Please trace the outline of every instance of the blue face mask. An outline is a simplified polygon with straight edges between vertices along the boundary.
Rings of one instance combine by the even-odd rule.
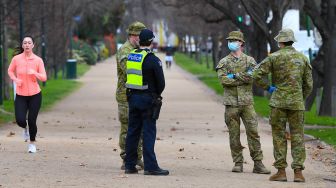
[[[228,46],[229,50],[234,52],[238,50],[239,50],[240,46],[238,42],[228,42]]]

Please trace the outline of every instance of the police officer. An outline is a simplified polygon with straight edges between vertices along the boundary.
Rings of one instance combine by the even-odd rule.
[[[144,175],[168,175],[170,171],[161,169],[158,165],[154,150],[156,135],[156,119],[155,115],[158,115],[158,110],[161,106],[155,105],[160,102],[161,96],[165,86],[165,80],[160,59],[156,57],[150,49],[154,36],[153,32],[147,29],[143,29],[140,34],[140,48],[132,51],[128,57],[127,64],[127,81],[126,83],[129,107],[129,119],[128,130],[126,140],[126,156],[125,173],[129,174],[138,173],[138,171],[135,167],[138,156],[136,150],[142,132],[143,135],[143,146],[144,168]]]
[[[126,80],[126,65],[127,57],[131,51],[139,46],[139,34],[142,29],[146,28],[144,24],[137,21],[131,24],[130,24],[127,30],[128,36],[128,40],[121,46],[116,55],[117,63],[117,67],[118,81],[116,93],[116,99],[118,103],[118,113],[119,119],[121,126],[119,138],[119,145],[121,150],[120,155],[123,161],[121,168],[123,171],[125,168],[125,142],[127,133],[128,123],[128,106],[126,94],[126,86],[125,88]],[[142,156],[142,152],[141,141],[138,147],[138,158],[137,165],[143,169],[143,163],[141,160]]]
[[[266,174],[270,174],[270,171],[262,164],[263,155],[260,144],[260,138],[258,134],[258,125],[256,113],[253,105],[252,82],[253,82],[252,75],[252,71],[256,64],[255,60],[251,57],[243,53],[242,50],[244,43],[243,33],[239,31],[232,31],[227,38],[228,43],[228,47],[231,53],[219,61],[218,65],[216,69],[220,81],[224,89],[225,120],[229,130],[231,154],[233,159],[234,165],[232,172],[236,172],[240,173],[243,172],[243,160],[244,162],[242,151],[244,147],[241,145],[240,138],[240,118],[242,119],[245,126],[249,150],[254,163],[253,173]]]
[[[273,53],[259,64],[254,73],[255,82],[270,93],[271,93],[270,104],[271,108],[270,123],[272,127],[272,131],[274,151],[274,159],[275,157],[274,167],[278,169],[278,172],[270,177],[270,181],[287,181],[285,169],[287,166],[286,158],[287,154],[287,140],[285,135],[286,123],[288,120],[291,137],[291,152],[293,160],[291,166],[294,171],[294,182],[304,182],[305,180],[302,174],[302,170],[304,169],[304,163],[306,156],[305,151],[303,122],[304,124],[304,112],[305,108],[304,103],[305,99],[310,95],[312,88],[312,68],[307,58],[301,53],[296,51],[292,44],[296,42],[293,31],[290,29],[282,29],[275,38],[281,50]],[[263,78],[269,74],[271,74],[272,79],[270,83],[266,82]]]

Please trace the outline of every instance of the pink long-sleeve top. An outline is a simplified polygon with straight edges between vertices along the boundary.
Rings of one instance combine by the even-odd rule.
[[[16,94],[23,96],[31,96],[37,94],[41,91],[40,87],[37,81],[37,79],[41,81],[46,81],[47,79],[46,71],[45,70],[43,60],[39,57],[33,53],[28,59],[23,52],[13,57],[10,66],[9,64],[8,73],[9,77],[16,83],[22,81],[21,85],[20,86],[16,85]],[[34,72],[35,70],[34,74],[28,74],[28,72],[32,70],[30,70],[31,68]]]

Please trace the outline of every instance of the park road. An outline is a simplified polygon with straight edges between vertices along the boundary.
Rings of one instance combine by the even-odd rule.
[[[51,109],[40,114],[38,118],[38,131],[37,142],[38,152],[34,154],[27,154],[27,145],[21,136],[22,130],[14,124],[8,124],[0,127],[0,188],[35,188],[74,187],[87,188],[104,187],[108,188],[115,187],[119,188],[124,187],[169,187],[174,188],[178,187],[189,188],[202,187],[206,188],[225,187],[247,187],[251,188],[264,187],[280,188],[289,187],[309,187],[313,188],[336,187],[336,185],[322,179],[326,175],[331,175],[321,163],[314,161],[308,154],[304,173],[307,183],[293,183],[293,171],[287,167],[287,175],[290,182],[269,182],[269,175],[260,175],[252,173],[253,163],[248,152],[244,128],[242,124],[242,143],[245,147],[244,152],[245,161],[244,168],[244,173],[232,173],[231,170],[233,165],[229,147],[229,141],[227,128],[224,122],[224,107],[217,96],[194,77],[173,64],[170,70],[164,69],[166,80],[166,88],[163,94],[164,102],[159,121],[157,123],[157,139],[155,148],[159,164],[162,168],[170,170],[170,175],[165,177],[144,176],[142,171],[135,175],[126,175],[120,170],[121,160],[119,156],[118,138],[120,126],[119,126],[115,96],[116,85],[117,81],[115,56],[93,67],[79,81],[83,83],[82,87],[58,103]],[[265,164],[274,174],[276,170],[272,167],[273,157],[272,139],[270,133],[270,126],[263,120],[259,120],[259,129]],[[15,136],[7,136],[9,132],[14,132]],[[287,159],[291,161],[290,152]],[[164,59],[161,53],[160,59]]]

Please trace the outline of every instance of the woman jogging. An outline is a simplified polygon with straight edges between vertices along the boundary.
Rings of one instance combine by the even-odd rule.
[[[36,122],[39,110],[40,110],[42,99],[41,89],[37,80],[46,81],[47,78],[44,66],[43,60],[39,57],[33,53],[34,43],[33,38],[28,36],[23,39],[21,48],[19,54],[14,56],[8,69],[8,73],[9,77],[13,80],[16,86],[15,109],[15,115],[17,124],[24,129],[23,135],[26,141],[30,138],[30,142],[28,146],[28,153],[36,153],[35,138],[36,138],[37,130]],[[28,114],[28,123],[29,133],[27,127],[27,120],[26,122],[27,112]]]

